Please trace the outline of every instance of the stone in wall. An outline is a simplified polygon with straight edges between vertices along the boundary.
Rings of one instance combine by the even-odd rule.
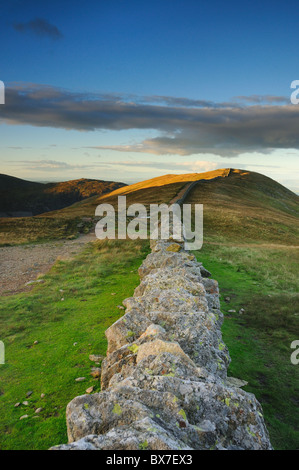
[[[112,325],[106,332],[108,343],[107,355],[102,364],[101,392],[77,397],[68,404],[66,413],[69,443],[51,448],[57,450],[142,450],[199,450],[214,449],[249,450],[272,449],[260,405],[253,394],[248,393],[239,388],[240,381],[227,378],[227,371],[230,361],[229,352],[222,340],[221,329],[223,316],[220,310],[218,284],[190,252],[185,251],[181,242],[161,241],[151,241],[152,252],[147,256],[139,270],[141,280],[132,297],[125,300],[126,314]]]

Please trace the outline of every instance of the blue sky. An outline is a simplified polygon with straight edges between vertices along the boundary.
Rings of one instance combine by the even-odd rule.
[[[46,181],[71,179],[83,177],[133,182],[168,173],[200,172],[223,167],[243,168],[270,176],[295,191],[299,191],[298,175],[299,137],[299,105],[290,104],[291,82],[299,78],[298,59],[299,27],[296,1],[256,2],[173,0],[145,1],[125,0],[60,2],[56,1],[10,0],[1,5],[0,32],[1,45],[0,78],[5,84],[5,104],[0,106],[0,172],[28,179]]]

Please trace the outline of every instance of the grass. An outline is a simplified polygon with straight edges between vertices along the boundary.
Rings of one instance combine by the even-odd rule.
[[[262,405],[272,444],[275,449],[299,449],[299,366],[293,365],[289,359],[293,350],[290,347],[292,341],[299,338],[299,306],[298,283],[298,250],[286,247],[238,246],[206,243],[200,252],[196,252],[197,257],[219,282],[221,297],[221,309],[225,316],[224,323],[222,328],[223,338],[229,349],[232,360],[228,374],[249,382],[244,390],[254,393]],[[244,308],[244,314],[239,314],[240,308]],[[235,310],[234,314],[228,310]]]
[[[157,195],[157,187],[140,188],[127,194],[123,194],[125,189],[113,191],[112,195],[107,195],[100,197],[94,196],[82,201],[76,203],[64,209],[53,211],[34,217],[12,218],[4,218],[0,219],[0,246],[8,246],[26,243],[39,242],[78,236],[78,225],[86,217],[94,218],[96,207],[102,203],[108,203],[114,205],[117,211],[118,195],[126,195],[127,199],[127,206],[136,203],[142,203],[147,207],[152,203],[159,203],[168,202],[178,193],[181,188],[185,186],[185,182],[178,182],[159,187]],[[88,223],[83,223],[88,226]]]
[[[129,241],[125,243],[116,241],[97,242],[71,261],[58,261],[49,274],[44,277],[45,283],[37,287],[30,293],[1,298],[0,322],[1,338],[5,345],[5,364],[0,366],[0,448],[14,450],[45,449],[60,443],[67,442],[65,416],[66,404],[76,396],[84,393],[88,387],[94,386],[94,391],[100,391],[100,383],[89,374],[94,363],[89,360],[89,354],[106,354],[106,339],[103,332],[124,313],[118,307],[126,297],[130,297],[139,281],[137,270],[148,250],[148,242]],[[76,382],[75,378],[86,377],[85,382]],[[30,397],[26,398],[27,391],[34,391]],[[36,415],[35,410],[40,407],[42,411]],[[28,418],[20,420],[22,415],[28,415]],[[28,401],[28,406],[22,405],[23,401]],[[20,407],[13,406],[20,401]]]
[[[204,207],[204,214],[205,240],[214,240],[218,243],[222,239],[224,243],[232,242],[236,245],[240,243],[272,244],[298,245],[299,235],[299,225],[298,221],[299,213],[299,198],[282,186],[270,179],[255,173],[242,172],[238,170],[234,170],[229,177],[215,180],[211,182],[201,181],[189,195],[186,202],[190,204],[202,203]]]
[[[236,170],[224,173],[220,170],[208,174],[206,180],[216,176],[216,180],[200,182],[190,194],[186,203],[204,203],[204,246],[196,255],[219,283],[221,295],[221,307],[225,317],[222,331],[232,359],[228,374],[249,381],[244,389],[255,394],[262,405],[272,444],[277,449],[299,449],[299,366],[291,364],[291,342],[299,339],[298,274],[298,197],[273,181],[258,174]],[[99,391],[99,383],[90,377],[89,353],[106,354],[106,342],[104,332],[122,313],[117,307],[139,284],[137,269],[148,251],[148,242],[104,241],[88,248],[73,261],[59,262],[45,278],[45,283],[35,288],[31,293],[1,298],[0,324],[1,338],[6,347],[6,364],[0,367],[0,449],[45,449],[59,443],[66,442],[65,409],[67,403],[92,385]],[[146,206],[151,203],[168,202],[190,181],[204,178],[201,174],[187,175],[169,175],[122,188],[102,198],[94,197],[59,211],[28,219],[9,221],[2,226],[2,242],[16,243],[30,241],[39,236],[39,240],[75,235],[79,218],[94,215],[95,207],[102,202],[117,204],[117,195],[127,195],[127,203],[143,202]],[[15,403],[25,401],[28,389],[33,391],[28,406],[13,407]],[[86,382],[76,383],[75,378],[81,376],[87,377]],[[33,411],[38,407],[44,408],[37,416]],[[20,421],[20,416],[28,414],[29,418]],[[45,398],[40,398],[41,393],[45,393]],[[242,307],[245,313],[238,313]]]
[[[131,295],[139,282],[137,270],[149,250],[148,242],[134,241],[115,241],[99,241],[71,261],[59,261],[45,278],[45,283],[37,287],[30,293],[2,298],[0,315],[1,337],[6,347],[6,364],[1,366],[0,405],[0,449],[46,449],[55,444],[66,442],[65,408],[68,402],[76,396],[84,393],[89,386],[94,386],[94,391],[100,391],[99,382],[90,376],[91,363],[88,357],[91,353],[105,355],[107,343],[103,331],[123,314],[117,307],[123,299]],[[196,255],[219,282],[221,295],[221,306],[225,319],[222,330],[224,340],[228,346],[232,360],[228,374],[249,381],[244,390],[254,393],[262,405],[272,444],[277,449],[296,449],[299,445],[299,367],[290,363],[290,343],[299,337],[299,328],[297,283],[298,271],[293,249],[240,246],[205,243],[202,249]],[[14,404],[28,399],[29,405],[15,408]],[[80,376],[86,377],[86,381],[77,383],[75,379]],[[28,390],[34,391],[30,398],[25,398]],[[27,413],[29,418],[22,420],[18,418]],[[40,407],[42,411],[37,416],[34,410]],[[244,314],[238,314],[240,308],[244,308]],[[39,398],[43,392],[46,398]]]
[[[79,219],[73,218],[75,219],[64,220],[45,217],[27,217],[25,218],[4,218],[0,219],[0,246],[9,246],[35,242],[41,242],[51,240],[58,240],[76,236],[78,231],[77,226]]]
[[[62,238],[76,235],[78,231],[77,224],[85,217],[94,217],[96,207],[102,203],[108,203],[117,207],[118,196],[127,196],[127,206],[136,203],[142,203],[147,207],[151,204],[169,203],[189,182],[200,181],[187,198],[186,203],[204,203],[204,214],[205,236],[212,240],[216,235],[217,240],[221,237],[232,240],[236,243],[245,236],[250,240],[254,240],[259,243],[266,242],[279,243],[282,237],[287,244],[297,244],[299,236],[298,215],[298,196],[271,179],[259,174],[240,170],[221,169],[209,172],[175,175],[166,175],[123,187],[102,196],[93,196],[63,209],[49,212],[35,217],[0,219],[0,246]]]

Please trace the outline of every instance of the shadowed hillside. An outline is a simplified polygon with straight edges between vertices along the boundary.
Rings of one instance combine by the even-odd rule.
[[[98,180],[82,179],[56,183],[47,183],[47,184],[32,182],[6,175],[0,175],[0,213],[1,217],[28,216],[36,215],[50,211],[61,209],[81,200],[97,195],[101,195],[114,190],[125,185],[122,183]]]

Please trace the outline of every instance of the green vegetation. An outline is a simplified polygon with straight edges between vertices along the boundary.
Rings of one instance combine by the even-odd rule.
[[[196,255],[219,283],[221,295],[221,307],[225,317],[223,328],[223,338],[229,349],[232,361],[229,370],[229,374],[249,382],[244,390],[254,393],[262,405],[266,422],[272,443],[276,449],[297,449],[299,445],[299,367],[291,364],[291,342],[299,338],[299,305],[298,286],[299,212],[298,197],[274,181],[259,174],[237,170],[233,170],[227,178],[215,180],[211,182],[200,182],[192,192],[186,202],[191,203],[202,203],[204,207],[204,246]],[[225,297],[230,297],[230,301],[226,302]],[[240,309],[244,309],[244,313],[239,314]]]
[[[102,196],[93,196],[60,210],[55,210],[34,217],[12,218],[0,218],[0,246],[4,246],[28,243],[29,242],[41,242],[55,239],[72,238],[78,236],[78,226],[86,218],[94,218],[96,207],[102,203],[108,203],[114,205],[117,209],[118,195],[126,195],[127,199],[127,205],[135,203],[142,203],[148,206],[152,203],[168,203],[186,183],[184,182],[177,182],[175,183],[162,185],[158,187],[154,185],[143,189],[136,185],[138,190],[125,192],[126,187],[114,191],[110,194],[106,194]],[[83,222],[85,226],[87,222]],[[133,185],[127,188],[132,188]]]
[[[262,405],[271,440],[276,449],[299,449],[299,367],[290,363],[291,341],[299,339],[298,270],[299,211],[298,197],[272,180],[260,175],[239,170],[227,171],[219,170],[208,174],[169,175],[119,189],[108,195],[86,199],[62,210],[32,218],[7,220],[0,228],[0,243],[17,243],[76,235],[78,220],[94,214],[95,207],[102,202],[116,204],[118,195],[127,195],[127,205],[138,201],[144,204],[170,202],[188,181],[202,180],[190,194],[186,203],[204,203],[204,247],[195,255],[220,283],[221,307],[225,317],[222,331],[232,359],[228,374],[247,381],[246,391],[254,393]],[[88,358],[89,354],[106,354],[106,342],[104,331],[123,313],[117,307],[123,299],[131,295],[139,282],[137,270],[149,249],[147,241],[105,241],[89,247],[73,261],[59,262],[45,278],[45,283],[36,287],[31,293],[1,298],[0,325],[1,337],[6,347],[6,364],[0,367],[0,449],[45,449],[58,443],[66,442],[65,407],[70,400],[93,385],[96,392],[100,384],[90,376],[91,363]],[[13,407],[16,402],[29,401],[29,406]],[[80,376],[86,377],[85,382],[74,382]],[[28,390],[34,391],[30,398],[25,398]],[[36,415],[34,410],[40,406],[43,410]],[[21,416],[27,414],[29,418],[19,420]],[[129,332],[129,337],[133,337],[135,332]]]
[[[1,298],[0,323],[1,339],[5,345],[6,365],[0,365],[0,449],[45,449],[62,442],[67,442],[65,416],[66,404],[77,395],[84,394],[86,389],[93,385],[95,392],[100,390],[100,382],[90,375],[91,369],[95,364],[89,360],[89,354],[98,354],[105,355],[107,345],[104,331],[123,314],[117,307],[125,298],[131,296],[139,281],[137,270],[149,250],[148,242],[126,241],[102,241],[90,246],[72,261],[58,261],[49,274],[44,277],[45,282],[42,286],[38,286],[30,293]],[[82,383],[74,381],[79,377],[87,377]],[[30,397],[26,397],[27,391],[34,391]],[[36,415],[35,410],[40,407],[43,409]],[[19,420],[24,414],[30,417]],[[17,407],[13,406],[17,403],[22,403]],[[28,400],[28,405],[21,404]]]
[[[209,181],[200,181],[192,191],[185,202],[193,204],[202,203],[204,207],[204,236],[206,240],[225,243],[232,242],[236,245],[250,243],[264,244],[268,247],[270,243],[277,245],[298,245],[299,235],[299,200],[298,196],[271,179],[259,174],[233,169],[228,177]]]
[[[91,363],[88,358],[90,353],[106,355],[106,341],[104,332],[122,313],[117,307],[123,299],[131,295],[139,282],[137,270],[148,251],[148,242],[132,242],[105,241],[96,243],[72,261],[57,263],[51,273],[45,276],[45,284],[38,286],[31,293],[2,298],[0,318],[2,339],[6,346],[6,364],[1,366],[0,407],[0,449],[45,449],[60,442],[66,442],[65,409],[68,402],[77,395],[83,394],[88,387],[94,386],[94,391],[100,391],[100,383],[90,376]],[[298,270],[293,249],[270,248],[266,250],[256,245],[239,247],[206,243],[196,255],[219,282],[221,294],[221,307],[226,319],[222,328],[224,342],[228,345],[232,361],[228,374],[250,382],[243,390],[254,393],[262,405],[272,442],[277,449],[298,449],[299,437],[299,367],[290,363],[290,343],[298,337],[299,310],[297,288]],[[27,400],[30,405],[15,408],[13,404]],[[86,377],[86,381],[77,383],[75,379],[81,376]],[[36,416],[34,410],[40,407],[44,409]],[[31,397],[25,398],[28,390],[33,390]],[[30,416],[26,419],[18,419],[25,414]],[[243,314],[238,313],[241,308],[245,310]]]
[[[277,449],[297,449],[299,444],[299,366],[292,365],[290,358],[292,351],[290,347],[292,341],[299,338],[298,252],[293,248],[272,246],[268,248],[252,245],[237,246],[231,245],[211,244],[207,242],[200,251],[195,253],[197,257],[219,282],[221,297],[221,309],[225,316],[222,332],[224,341],[228,347],[232,361],[229,370],[229,375],[248,381],[248,385],[242,389],[254,393],[262,405],[272,444]],[[240,309],[244,309],[244,313],[239,313]]]
[[[22,218],[4,218],[0,219],[0,246],[9,246],[23,244],[33,242],[41,242],[56,239],[56,240],[63,239],[70,237],[75,237],[78,232],[77,225],[79,223],[79,219],[62,220],[57,218],[43,217],[26,217]]]
[[[131,185],[125,186],[103,195],[90,197],[59,210],[54,210],[35,217],[0,219],[0,246],[55,239],[60,239],[66,237],[74,237],[78,233],[77,224],[86,217],[94,217],[96,207],[102,203],[108,203],[117,207],[118,196],[126,196],[128,205],[135,203],[142,203],[147,207],[151,204],[169,203],[189,182],[199,181],[198,185],[191,191],[185,203],[204,203],[204,215],[205,237],[211,240],[231,240],[235,243],[245,239],[259,243],[280,243],[297,245],[299,236],[298,215],[299,217],[298,196],[271,179],[256,173],[239,170],[223,169],[210,172],[179,175],[167,175]],[[69,189],[66,182],[61,184],[65,192]],[[75,183],[82,180],[77,180],[69,183]]]

